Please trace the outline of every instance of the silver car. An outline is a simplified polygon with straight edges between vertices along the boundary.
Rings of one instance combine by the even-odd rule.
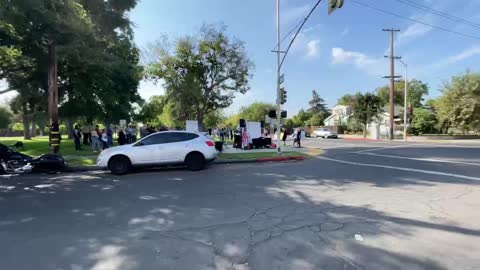
[[[313,132],[312,137],[316,138],[320,137],[325,138],[338,138],[338,135],[334,132],[331,130],[327,128],[318,128]]]

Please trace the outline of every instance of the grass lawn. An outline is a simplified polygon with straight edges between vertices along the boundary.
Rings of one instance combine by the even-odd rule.
[[[245,153],[237,153],[219,154],[218,159],[219,160],[243,160],[254,159],[263,158],[278,157],[279,155],[275,152],[247,152]],[[310,155],[300,152],[284,152],[283,151],[282,156],[295,157],[310,157]]]

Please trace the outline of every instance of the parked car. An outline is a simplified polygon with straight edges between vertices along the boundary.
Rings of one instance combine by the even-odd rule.
[[[185,165],[189,170],[196,171],[203,169],[207,162],[215,160],[217,156],[217,152],[215,149],[215,144],[206,134],[181,131],[165,131],[148,135],[136,143],[108,148],[102,151],[97,158],[97,165],[102,168],[107,168],[114,174],[120,175],[128,173],[132,167],[139,167],[163,165]]]
[[[325,138],[338,138],[338,135],[334,132],[327,128],[318,128],[313,132],[312,137],[316,138],[320,137]]]

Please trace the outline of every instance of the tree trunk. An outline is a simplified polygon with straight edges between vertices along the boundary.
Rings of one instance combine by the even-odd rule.
[[[32,116],[31,127],[31,133],[30,131],[31,137],[36,137],[36,123],[33,117]]]
[[[58,77],[57,70],[57,58],[56,45],[53,41],[48,48],[48,108],[50,123],[50,138],[49,136],[52,154],[58,154],[60,150],[60,145],[61,141],[59,132],[58,113],[58,88],[57,81]]]
[[[73,123],[72,119],[67,119],[67,127],[68,139],[73,139]]]
[[[31,140],[30,125],[30,123],[28,115],[26,111],[24,108],[22,116],[22,120],[24,127],[24,139],[27,140]]]
[[[198,126],[198,130],[199,132],[203,132],[205,129],[204,123],[203,122],[204,118],[204,114],[200,112],[197,115]]]
[[[363,138],[366,138],[367,136],[367,123],[364,123],[363,126]]]

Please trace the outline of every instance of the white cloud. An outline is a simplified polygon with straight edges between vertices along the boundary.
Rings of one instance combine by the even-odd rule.
[[[352,51],[348,51],[338,47],[336,48],[332,48],[332,64],[353,64],[356,68],[361,70],[373,76],[380,76],[387,71],[386,69],[385,62],[383,58],[377,58],[371,57],[359,52]]]
[[[319,56],[320,52],[320,40],[310,40],[307,44],[307,55],[305,55],[309,58],[315,58],[315,57]]]
[[[291,54],[300,54],[306,59],[311,59],[320,56],[320,45],[321,41],[319,38],[319,32],[322,25],[318,24],[312,26],[304,28],[298,35],[291,48]],[[293,39],[293,34],[292,37]]]
[[[453,64],[467,59],[480,54],[480,45],[477,45],[467,49],[456,55],[452,56],[447,59],[448,64]]]
[[[423,37],[424,36],[433,30],[433,28],[419,23],[414,23],[408,27],[403,31],[398,34],[397,42],[397,46],[399,46],[407,43],[417,38]]]
[[[445,59],[440,60],[429,65],[419,68],[418,73],[422,75],[426,73],[427,72],[431,73],[434,70],[439,70],[444,68],[449,67],[460,62],[468,59],[475,56],[480,55],[480,44],[479,44],[477,45],[476,45],[466,49],[455,55],[453,55]]]

